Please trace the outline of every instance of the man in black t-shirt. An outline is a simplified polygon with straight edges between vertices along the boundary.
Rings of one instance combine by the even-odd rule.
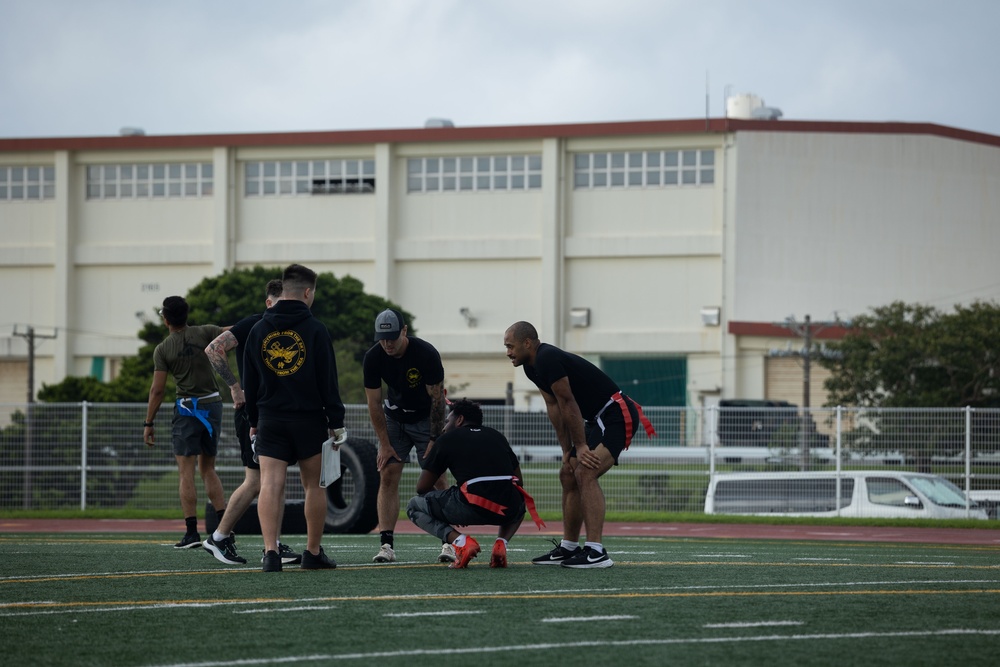
[[[552,565],[574,568],[605,568],[614,565],[602,543],[606,501],[598,479],[618,462],[619,454],[629,446],[636,428],[641,422],[650,438],[656,434],[637,403],[622,393],[616,383],[595,365],[579,356],[539,341],[535,326],[522,321],[509,326],[504,335],[506,354],[514,366],[522,366],[526,375],[540,390],[563,453],[560,475],[564,524],[563,541],[551,551],[532,560],[533,564]],[[583,548],[579,544],[581,529],[585,524],[587,540]]]
[[[427,457],[417,485],[417,494],[408,502],[407,515],[416,525],[453,546],[456,552],[456,560],[450,568],[464,568],[481,551],[478,542],[471,536],[462,533],[453,526],[484,525],[499,525],[499,532],[491,553],[490,568],[503,568],[507,566],[507,546],[522,522],[526,507],[530,510],[539,527],[543,526],[534,509],[534,503],[521,486],[519,462],[507,440],[500,432],[482,425],[482,410],[477,403],[462,399],[451,404],[444,434],[437,440]],[[457,485],[444,490],[434,490],[434,484],[448,469],[454,477]]]
[[[378,443],[376,464],[381,476],[377,504],[381,547],[372,562],[382,563],[395,561],[393,532],[399,515],[399,484],[404,464],[414,448],[422,465],[435,440],[443,433],[445,406],[443,385],[444,369],[438,352],[429,342],[407,335],[408,328],[398,310],[386,309],[375,320],[375,345],[366,352],[363,361],[363,376],[369,415]],[[442,562],[453,562],[455,558],[451,544],[445,543],[438,558]],[[382,382],[387,385],[387,394],[383,401]],[[437,488],[446,487],[442,479]]]

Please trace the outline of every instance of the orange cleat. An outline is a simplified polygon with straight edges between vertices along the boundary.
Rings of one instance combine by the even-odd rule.
[[[467,536],[466,541],[464,546],[453,545],[456,553],[456,561],[449,566],[450,569],[462,569],[467,567],[470,561],[478,555],[481,550],[477,541],[472,536]]]
[[[507,568],[507,552],[505,543],[500,540],[496,540],[493,546],[490,561],[490,568]]]

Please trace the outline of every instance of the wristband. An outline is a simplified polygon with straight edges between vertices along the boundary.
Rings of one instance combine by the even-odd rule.
[[[143,427],[152,427],[154,426],[154,422],[150,422],[152,421],[148,422],[143,422]]]

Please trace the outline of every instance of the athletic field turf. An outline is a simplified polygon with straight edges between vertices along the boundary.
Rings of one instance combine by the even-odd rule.
[[[202,550],[173,550],[177,534],[0,534],[0,644],[6,665],[222,666],[227,665],[514,665],[630,665],[992,665],[1000,648],[1000,548],[981,545],[652,537],[607,539],[615,567],[596,571],[530,565],[530,558],[551,549],[551,542],[526,530],[511,543],[507,570],[488,568],[490,537],[477,535],[485,551],[464,571],[434,562],[441,546],[431,536],[397,535],[397,564],[373,565],[377,536],[326,535],[323,544],[340,566],[333,571],[304,571],[289,565],[281,574],[260,572],[261,536],[241,536],[237,547],[252,563],[242,567],[224,566]],[[286,542],[300,548],[305,538],[291,535]]]

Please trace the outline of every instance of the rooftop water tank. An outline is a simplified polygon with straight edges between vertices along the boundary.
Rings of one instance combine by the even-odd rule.
[[[764,100],[755,94],[743,93],[728,97],[726,101],[726,114],[727,118],[776,120],[783,115],[781,109],[765,106]]]

